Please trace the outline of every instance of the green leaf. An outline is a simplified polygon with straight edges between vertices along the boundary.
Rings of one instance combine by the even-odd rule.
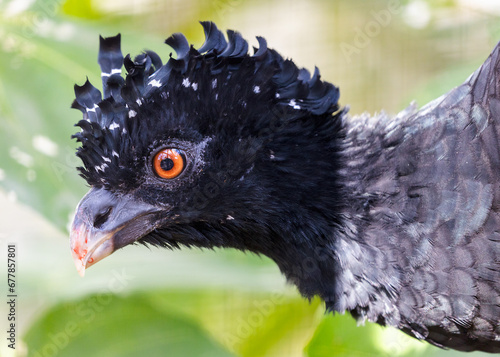
[[[321,318],[324,308],[319,299],[315,299],[311,303],[299,296],[295,289],[271,292],[224,290],[206,289],[208,290],[182,291],[175,292],[171,290],[149,295],[153,304],[166,311],[174,309],[180,311],[196,320],[220,343],[230,350],[237,352],[239,356],[263,357],[267,356],[272,357],[276,356],[301,357],[303,353],[303,349],[313,334]]]
[[[310,302],[298,296],[294,299],[286,298],[284,296],[276,295],[255,301],[253,310],[249,312],[246,318],[246,327],[250,329],[255,324],[262,320],[262,325],[252,330],[249,336],[238,347],[241,356],[246,357],[266,357],[281,356],[298,357],[303,356],[303,351],[304,347],[310,339],[320,321],[321,314],[324,309],[324,305],[318,298]]]
[[[177,313],[154,307],[146,296],[136,295],[125,298],[110,294],[99,294],[74,302],[61,304],[52,309],[33,325],[24,337],[31,357],[50,356],[56,357],[103,356],[107,357],[146,356],[158,356],[181,357],[188,356],[219,357],[234,356],[214,341],[195,321]]]
[[[328,314],[322,320],[306,348],[306,355],[310,357],[324,357],[337,356],[344,357],[387,356],[430,356],[442,350],[427,343],[415,339],[392,327],[385,327],[372,323],[367,323],[362,326],[358,326],[357,322],[348,314],[343,315],[335,314],[336,315]],[[451,351],[450,355],[456,354],[456,351]]]
[[[325,316],[315,332],[315,334],[306,348],[307,356],[314,357],[328,357],[334,355],[338,357],[344,356],[348,357],[352,357],[372,355],[376,353],[375,347],[368,338],[363,340],[363,343],[359,343],[359,336],[364,333],[368,337],[373,331],[373,325],[362,327],[357,327],[354,319],[348,314],[343,316],[336,314],[335,316],[331,315]]]

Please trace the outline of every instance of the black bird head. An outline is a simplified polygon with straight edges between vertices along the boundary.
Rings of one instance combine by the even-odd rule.
[[[164,64],[156,53],[147,51],[133,59],[120,53],[120,35],[100,40],[99,62],[102,71],[103,95],[87,81],[83,86],[75,86],[76,99],[72,106],[83,111],[83,119],[77,124],[82,130],[73,136],[82,144],[77,153],[85,166],[78,169],[91,188],[78,206],[71,233],[71,249],[79,272],[83,275],[85,269],[120,248],[135,242],[173,248],[181,246],[214,247],[231,247],[266,255],[275,260],[286,276],[308,296],[319,293],[318,284],[324,286],[332,294],[334,276],[329,246],[332,242],[331,231],[338,221],[335,213],[341,202],[337,180],[339,143],[342,110],[338,107],[339,89],[321,79],[317,68],[312,75],[267,47],[266,41],[258,36],[259,47],[249,56],[247,43],[238,32],[227,31],[228,41],[212,22],[202,22],[206,37],[205,43],[198,50],[190,46],[182,34],[175,34],[165,41],[178,53]],[[122,64],[127,72],[125,79],[121,76]]]

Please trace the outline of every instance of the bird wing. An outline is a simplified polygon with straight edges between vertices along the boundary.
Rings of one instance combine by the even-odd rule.
[[[417,111],[411,107],[394,118],[382,114],[374,119],[365,115],[353,119],[347,131],[348,152],[352,168],[347,186],[358,193],[359,199],[363,201],[364,212],[352,211],[348,213],[350,217],[364,217],[358,223],[359,247],[366,247],[361,259],[352,259],[349,267],[349,278],[341,277],[353,291],[361,291],[359,284],[365,287],[367,303],[360,303],[362,293],[350,300],[357,303],[349,305],[348,297],[344,306],[356,316],[396,326],[406,332],[437,345],[463,350],[500,351],[500,81],[500,44],[490,56],[466,82]],[[342,250],[351,253],[354,242],[349,242],[350,248]],[[386,297],[372,299],[376,294]]]
[[[422,109],[407,123],[402,140],[401,152],[395,157],[397,182],[401,191],[393,199],[404,239],[399,256],[401,266],[409,267],[412,272],[405,277],[397,305],[401,315],[407,317],[409,322],[402,328],[415,331],[434,343],[463,350],[474,349],[480,345],[483,350],[500,351],[500,154],[500,75],[500,46],[497,45],[490,57],[466,82]]]

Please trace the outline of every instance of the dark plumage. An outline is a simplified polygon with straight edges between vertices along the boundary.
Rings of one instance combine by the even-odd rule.
[[[305,297],[320,295],[329,311],[349,311],[355,318],[392,326],[438,346],[470,351],[500,352],[500,150],[500,126],[500,46],[465,83],[418,111],[413,105],[394,117],[386,115],[350,117],[338,104],[339,92],[335,86],[321,80],[317,68],[312,75],[269,48],[262,37],[253,57],[247,54],[248,44],[237,32],[228,31],[228,42],[213,23],[202,22],[207,38],[200,50],[190,47],[182,34],[175,34],[166,41],[178,54],[164,65],[156,53],[147,51],[133,59],[121,56],[119,36],[101,40],[99,60],[102,70],[104,97],[88,81],[82,86],[75,86],[76,98],[73,106],[83,111],[83,119],[77,124],[82,130],[74,136],[82,144],[77,153],[85,165],[78,170],[92,188],[79,205],[72,228],[71,247],[79,272],[120,248],[135,242],[167,247],[232,247],[270,256]],[[121,75],[122,63],[127,72],[125,80]]]

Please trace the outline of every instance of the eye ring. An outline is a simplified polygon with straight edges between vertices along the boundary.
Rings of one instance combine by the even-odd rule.
[[[156,153],[153,159],[153,169],[156,175],[164,179],[172,179],[180,175],[184,169],[186,165],[185,158],[184,154],[179,150],[175,148],[165,148]]]

